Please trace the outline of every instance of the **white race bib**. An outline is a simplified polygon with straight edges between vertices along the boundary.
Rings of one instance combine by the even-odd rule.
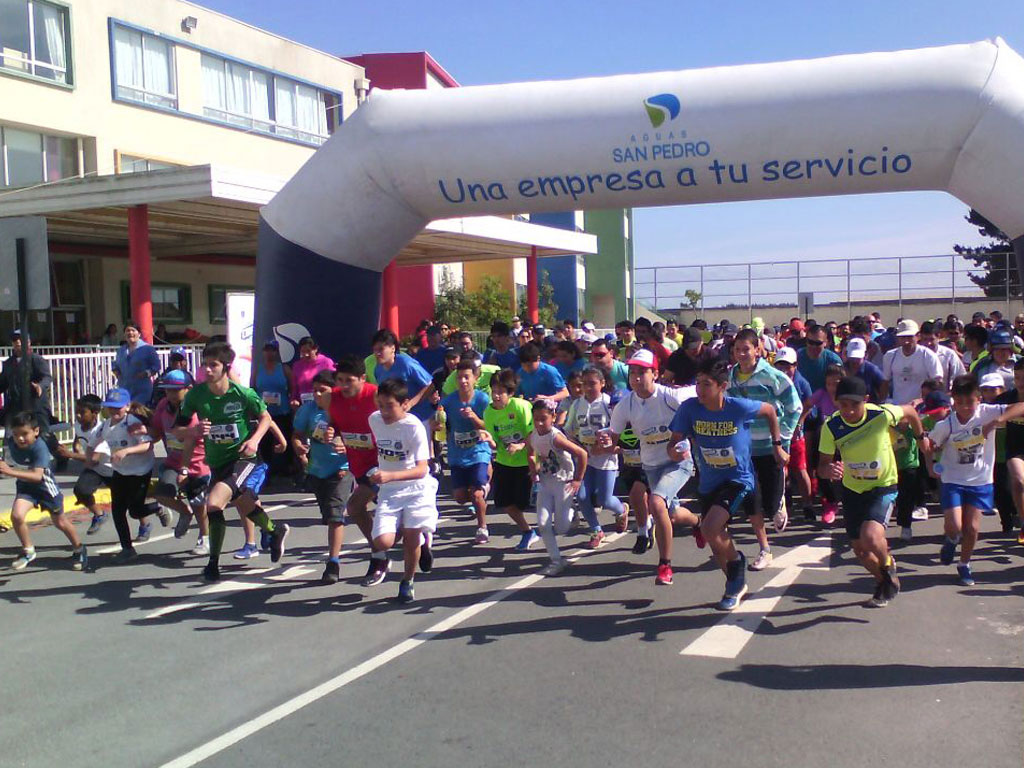
[[[217,444],[230,444],[238,441],[240,438],[237,424],[216,424],[211,426],[209,434],[210,441]]]
[[[731,446],[718,448],[706,447],[701,448],[702,457],[708,466],[715,469],[726,469],[738,466],[734,450]]]
[[[373,449],[373,443],[372,434],[366,433],[360,433],[342,432],[341,436],[347,448],[356,449]]]
[[[267,406],[277,406],[281,405],[281,394],[278,392],[263,392],[262,397]]]

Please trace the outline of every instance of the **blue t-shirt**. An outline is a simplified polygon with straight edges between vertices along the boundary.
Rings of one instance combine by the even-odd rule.
[[[842,367],[842,359],[834,352],[825,348],[817,359],[810,359],[805,348],[798,351],[798,370],[807,380],[813,391],[824,388],[826,367],[833,364]]]
[[[445,357],[450,348],[441,344],[436,350],[425,347],[420,349],[416,354],[414,359],[428,372],[432,372],[444,365]]]
[[[691,443],[699,466],[699,493],[710,493],[727,481],[738,481],[751,491],[754,486],[754,477],[751,464],[751,443],[750,426],[759,413],[762,403],[753,400],[726,396],[721,411],[712,411],[703,406],[697,398],[690,398],[681,403],[670,425],[671,430],[693,438]]]
[[[503,369],[509,368],[518,372],[521,368],[521,363],[518,356],[518,352],[514,349],[510,348],[504,353],[500,353],[495,349],[490,349],[485,353],[482,363],[496,365]]]
[[[8,441],[9,465],[14,469],[25,471],[41,468],[45,471],[41,483],[36,483],[21,479],[16,480],[16,493],[25,494],[36,500],[45,500],[51,509],[62,509],[62,495],[52,471],[53,458],[44,440],[40,438],[26,449],[19,448],[13,440]]]
[[[519,394],[527,400],[540,396],[550,396],[556,394],[566,387],[563,377],[555,367],[541,361],[537,370],[531,373],[524,369],[519,372],[520,379]]]
[[[447,429],[448,461],[453,466],[465,467],[480,463],[489,463],[491,459],[491,449],[488,443],[480,441],[478,436],[479,430],[472,421],[462,416],[461,411],[466,405],[461,401],[458,391],[443,397],[440,403],[445,412]],[[490,396],[479,390],[475,390],[468,405],[482,421],[485,410],[490,403]]]
[[[586,367],[587,361],[581,358],[576,360],[569,364],[558,362],[554,363],[554,366],[564,380],[567,380],[573,372],[580,372]]]
[[[309,439],[310,447],[308,473],[313,476],[322,479],[334,476],[340,471],[348,468],[347,456],[336,453],[331,444],[326,441],[326,433],[331,424],[330,416],[314,402],[307,402],[302,404],[295,414],[293,425],[295,430],[304,433]]]
[[[375,368],[374,375],[378,385],[389,379],[398,378],[404,379],[408,387],[409,398],[413,397],[432,383],[432,378],[422,365],[405,353],[398,353],[390,369],[385,369],[379,362]],[[409,411],[422,421],[430,418],[434,413],[434,409],[428,398],[424,398]]]
[[[862,364],[855,375],[861,378],[864,382],[867,388],[872,402],[879,403],[880,401],[879,396],[880,388],[884,380],[882,371],[875,365],[867,360],[863,360]]]
[[[813,394],[813,390],[805,377],[798,371],[796,371],[793,378],[794,386],[802,403],[811,398]]]

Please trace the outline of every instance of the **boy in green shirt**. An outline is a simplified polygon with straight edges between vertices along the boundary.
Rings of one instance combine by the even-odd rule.
[[[901,527],[900,540],[905,543],[912,541],[912,512],[921,504],[923,492],[919,470],[920,457],[917,445],[909,426],[905,424],[890,429],[890,437],[896,462],[898,479],[898,495],[896,501],[897,522]]]

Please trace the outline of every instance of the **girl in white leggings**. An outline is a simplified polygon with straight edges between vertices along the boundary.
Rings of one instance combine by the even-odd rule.
[[[533,407],[534,430],[530,435],[527,444],[531,473],[539,485],[536,504],[538,528],[552,562],[541,571],[546,575],[555,575],[565,567],[565,560],[558,547],[556,536],[568,533],[572,518],[572,500],[578,492],[586,469],[587,453],[583,448],[571,442],[554,424],[556,405],[548,400],[538,400]]]

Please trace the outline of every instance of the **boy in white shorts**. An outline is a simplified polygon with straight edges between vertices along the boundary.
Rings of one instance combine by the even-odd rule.
[[[421,420],[408,414],[408,388],[403,378],[387,379],[379,385],[376,395],[379,410],[370,415],[369,423],[378,451],[378,466],[369,472],[367,480],[380,487],[372,530],[375,550],[386,551],[395,544],[398,528],[402,529],[404,556],[404,576],[399,587],[397,601],[408,604],[415,599],[414,578],[418,563],[424,572],[431,570],[433,558],[429,554],[429,540],[436,528],[438,517],[436,502],[438,482],[429,472],[429,444],[426,431]],[[421,553],[421,540],[425,551]]]

